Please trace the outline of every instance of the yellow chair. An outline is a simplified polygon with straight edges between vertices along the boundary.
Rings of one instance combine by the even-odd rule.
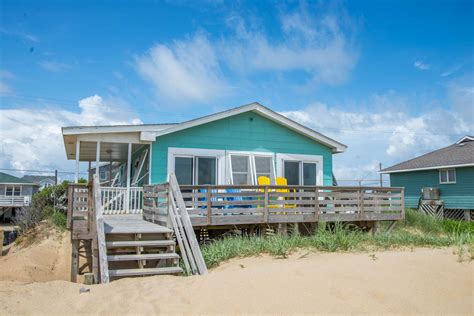
[[[283,177],[277,177],[276,180],[276,185],[281,186],[287,186],[287,179]],[[290,189],[277,189],[276,192],[289,193],[290,191]],[[285,202],[284,207],[285,208],[295,208],[296,206],[296,204],[286,204]],[[288,197],[285,197],[284,200],[289,200],[292,198]],[[292,190],[292,192],[295,192],[295,190]]]
[[[271,181],[269,177],[265,176],[259,176],[257,179],[259,187],[260,186],[266,186],[271,185]],[[271,208],[278,207],[277,205],[270,205],[267,207]],[[264,192],[264,189],[259,189],[259,192]],[[258,200],[262,199],[259,196]],[[262,207],[260,204],[258,207]]]

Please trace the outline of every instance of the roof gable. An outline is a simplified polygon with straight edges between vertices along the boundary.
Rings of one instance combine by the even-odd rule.
[[[158,137],[201,125],[250,111],[256,112],[262,116],[301,134],[331,148],[333,152],[344,152],[347,146],[334,140],[311,129],[298,123],[255,102],[250,104],[235,108],[225,111],[187,121],[157,132],[150,132],[143,136],[146,132],[142,132],[142,137],[146,138],[146,140],[154,140]]]

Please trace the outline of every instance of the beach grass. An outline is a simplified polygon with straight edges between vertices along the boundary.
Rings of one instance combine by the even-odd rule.
[[[307,250],[327,252],[364,251],[385,250],[406,247],[454,247],[460,261],[465,260],[466,253],[470,261],[473,257],[474,245],[473,235],[474,223],[438,219],[407,209],[405,219],[398,222],[396,228],[389,233],[385,233],[385,225],[381,225],[380,232],[374,235],[368,233],[353,225],[340,223],[326,224],[320,223],[313,233],[305,235],[297,234],[291,234],[287,235],[277,234],[270,236],[246,235],[224,237],[213,241],[209,244],[202,246],[202,252],[208,267],[214,267],[232,258],[254,256],[262,254],[269,254],[276,257],[283,258],[298,250]]]

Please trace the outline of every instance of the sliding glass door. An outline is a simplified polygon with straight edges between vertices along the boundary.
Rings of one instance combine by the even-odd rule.
[[[288,185],[316,185],[317,173],[317,164],[312,162],[285,160],[283,166],[284,170],[283,171],[284,176],[287,180]]]
[[[201,157],[197,156],[195,157],[175,157],[175,172],[179,185],[217,185],[217,157]]]

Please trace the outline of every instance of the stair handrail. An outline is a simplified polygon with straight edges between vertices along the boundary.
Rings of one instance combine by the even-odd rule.
[[[208,272],[204,259],[191,223],[179,185],[175,174],[171,172],[169,175],[170,197],[170,202],[172,207],[177,213],[176,219],[179,227],[179,221],[181,221],[184,233],[184,236],[185,246],[188,242],[190,250],[187,255],[190,260],[191,266],[194,262],[197,267],[197,272],[201,275],[207,274]],[[173,216],[174,212],[170,212],[170,216]],[[188,250],[184,249],[182,250],[186,251]]]
[[[93,175],[93,188],[94,204],[94,208],[96,227],[96,237],[98,250],[100,275],[100,283],[109,283],[109,275],[106,246],[104,226],[103,211],[101,199],[101,192],[99,179],[97,175]]]

